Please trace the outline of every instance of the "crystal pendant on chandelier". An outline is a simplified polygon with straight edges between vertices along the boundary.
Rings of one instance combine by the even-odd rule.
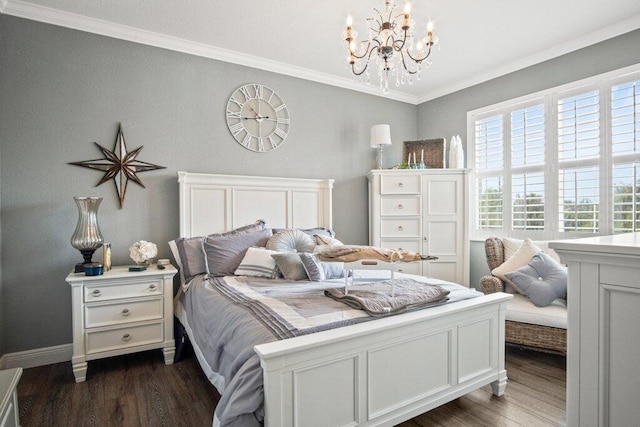
[[[414,32],[415,23],[410,17],[410,3],[405,3],[404,11],[400,14],[396,13],[396,3],[386,0],[381,11],[374,7],[377,17],[367,19],[369,28],[369,35],[367,40],[359,43],[357,39],[358,34],[353,28],[353,21],[350,15],[347,19],[347,27],[342,36],[348,54],[347,61],[355,78],[359,78],[364,73],[368,74],[368,68],[373,58],[378,68],[378,75],[381,88],[384,94],[389,92],[389,80],[393,81],[397,87],[406,83],[413,84],[415,74],[419,81],[423,63],[431,55],[433,46],[438,43],[438,37],[433,35],[433,23],[429,21],[426,27],[426,36],[416,39]]]

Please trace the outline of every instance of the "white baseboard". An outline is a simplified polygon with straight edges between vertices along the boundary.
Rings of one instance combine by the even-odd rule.
[[[73,348],[73,344],[65,344],[61,345],[5,354],[0,359],[0,368],[7,369],[19,367],[24,368],[29,368],[70,361],[72,357]]]

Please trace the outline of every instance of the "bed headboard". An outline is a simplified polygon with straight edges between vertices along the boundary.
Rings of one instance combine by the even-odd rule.
[[[332,228],[332,191],[334,179],[311,179],[226,175],[178,172],[179,194],[180,237],[190,237],[228,231],[254,222],[258,219],[263,219],[271,228],[306,228],[321,227]]]

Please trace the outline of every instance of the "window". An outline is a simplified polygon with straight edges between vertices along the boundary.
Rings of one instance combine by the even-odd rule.
[[[472,234],[475,239],[494,235],[544,239],[585,236],[640,231],[640,64],[635,66],[474,111],[468,114],[469,138],[469,165],[472,169]]]

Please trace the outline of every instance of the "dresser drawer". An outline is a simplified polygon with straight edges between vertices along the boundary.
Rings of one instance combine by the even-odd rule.
[[[134,283],[106,284],[94,284],[85,286],[84,291],[84,296],[85,302],[102,301],[117,299],[155,295],[162,295],[163,291],[162,286],[162,281],[158,279],[150,279],[148,280],[141,280]]]
[[[395,219],[383,218],[381,221],[381,238],[390,237],[416,237],[420,236],[420,218],[409,218]]]
[[[397,265],[397,269],[396,271],[400,273],[420,275],[422,274],[421,266],[422,267],[421,262],[412,262],[410,263],[398,263]]]
[[[415,196],[383,196],[380,201],[381,213],[382,216],[420,216],[421,201],[421,197],[417,195]]]
[[[85,327],[87,328],[135,322],[146,320],[161,319],[163,316],[163,301],[161,297],[154,297],[156,298],[145,300],[133,300],[126,302],[120,302],[108,304],[102,304],[98,303],[85,305]]]
[[[381,176],[381,194],[419,194],[421,191],[421,175],[402,176]]]
[[[405,240],[383,239],[381,241],[381,247],[385,248],[397,250],[408,251],[417,253],[421,253],[421,242],[419,239]]]
[[[86,354],[90,354],[95,353],[126,348],[148,344],[159,343],[163,341],[163,325],[161,321],[153,324],[130,326],[120,328],[97,331],[87,331],[85,343],[86,345]]]

